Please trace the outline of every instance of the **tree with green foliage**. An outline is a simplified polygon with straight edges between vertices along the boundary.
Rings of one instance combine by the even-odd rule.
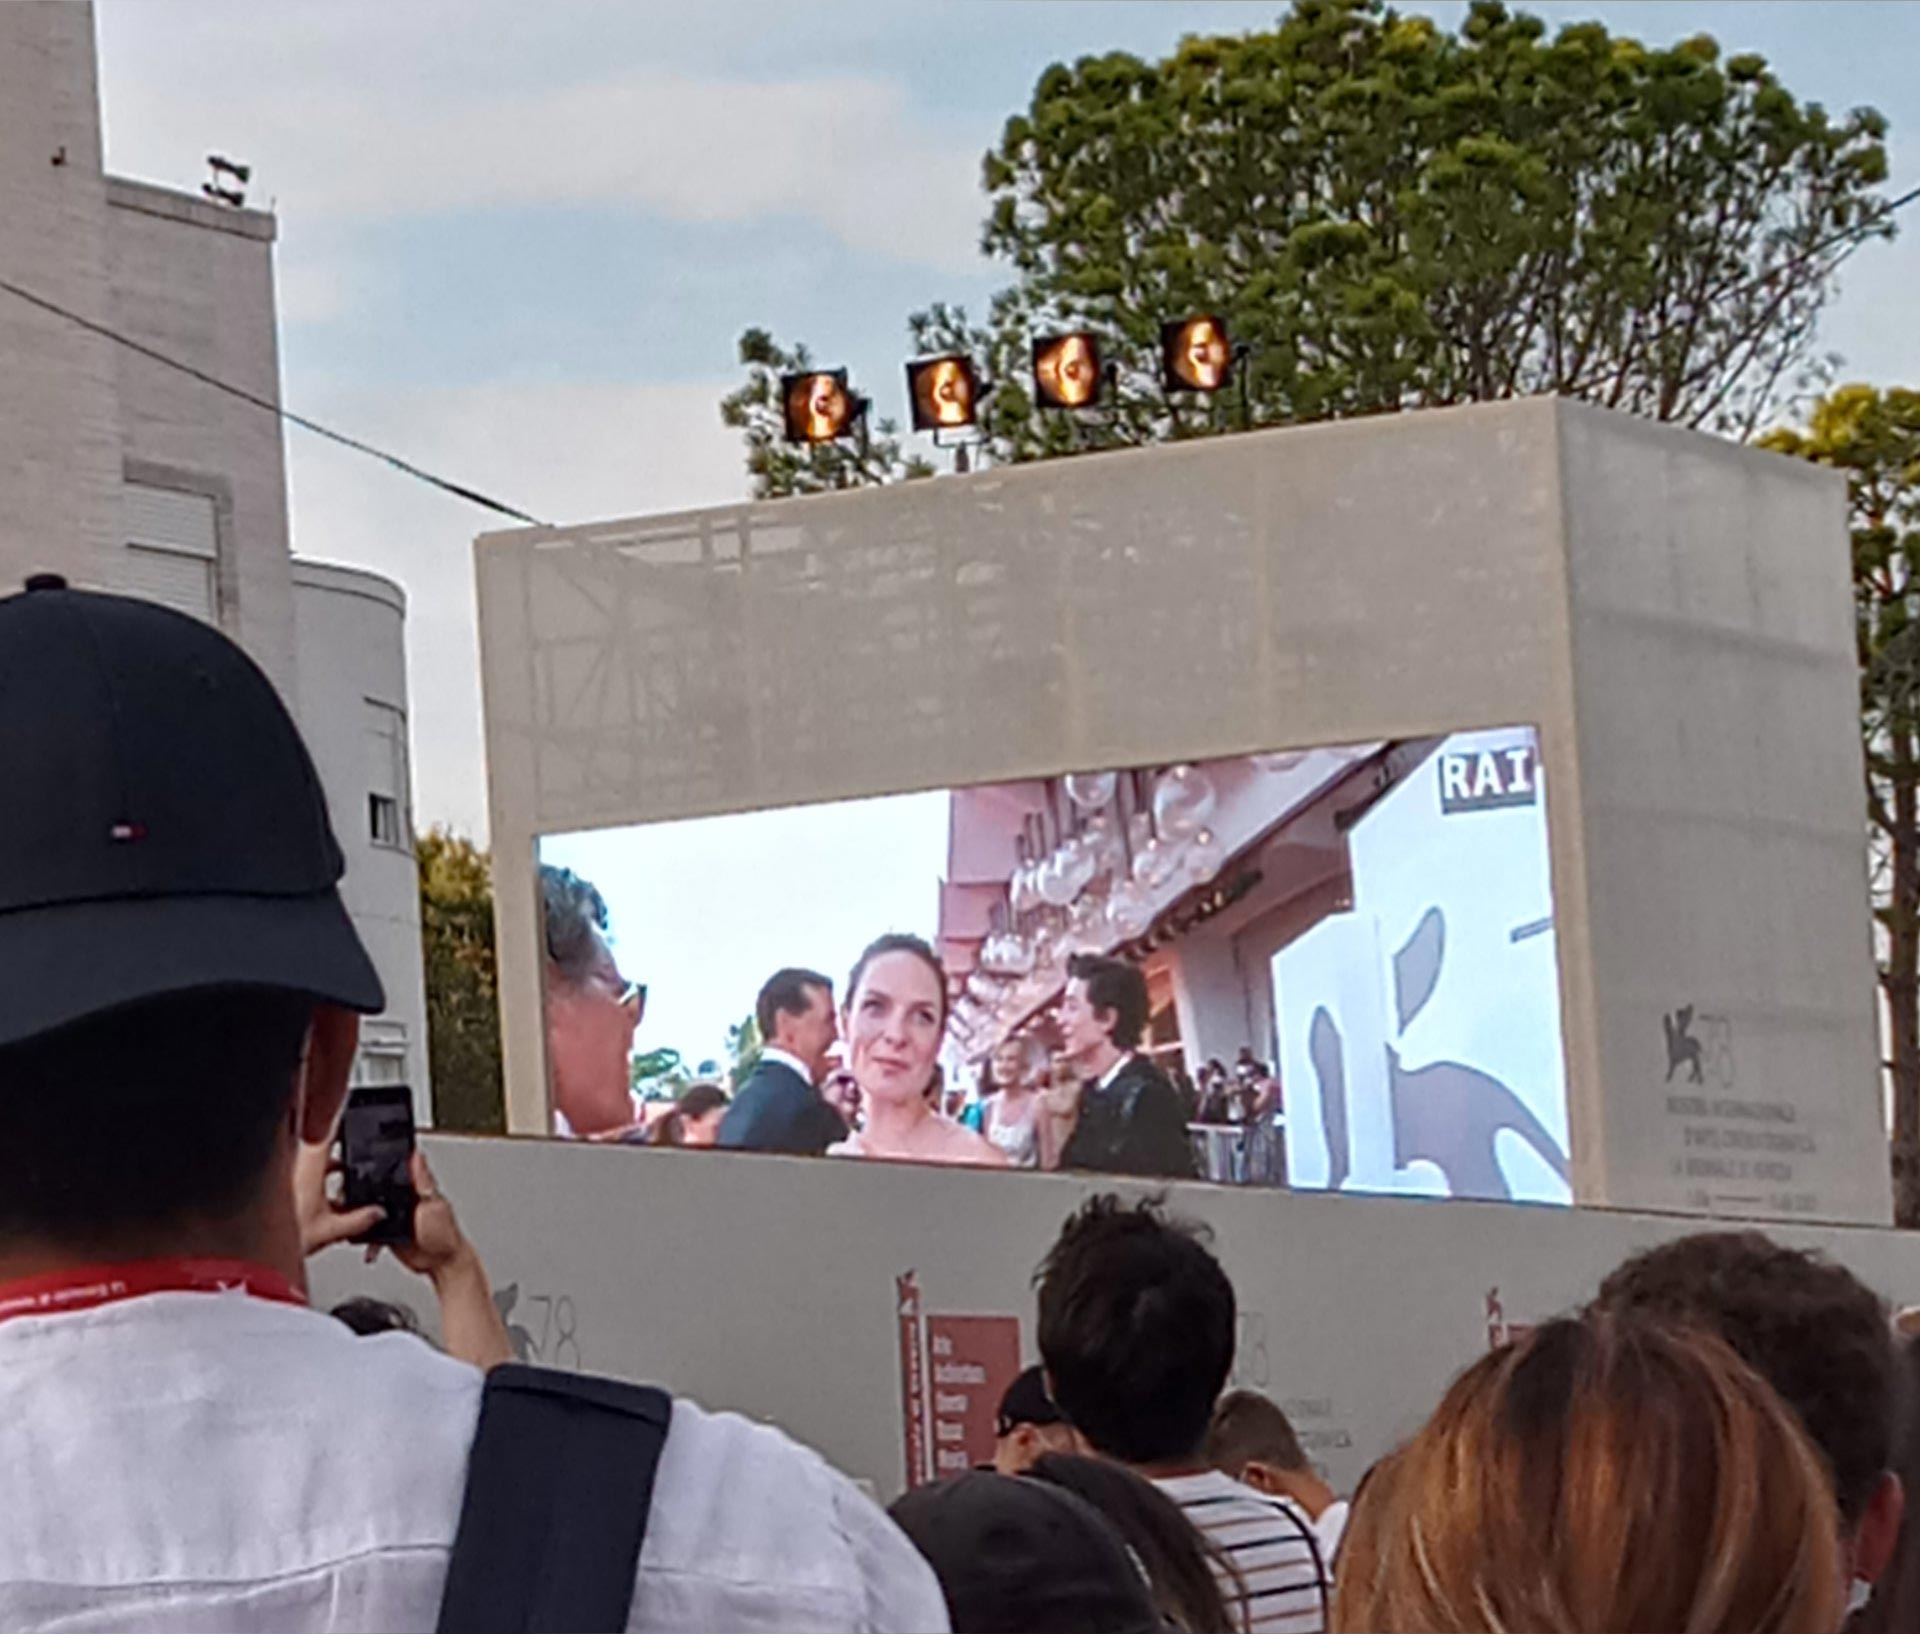
[[[1549,33],[1537,17],[1477,0],[1456,32],[1369,0],[1298,0],[1272,29],[1188,40],[1160,63],[1117,52],[1048,68],[984,162],[985,249],[1012,270],[982,326],[941,305],[909,319],[918,350],[969,352],[996,384],[983,419],[990,457],[1019,460],[1252,427],[1549,392],[1743,438],[1768,422],[1814,362],[1811,337],[1841,261],[1868,236],[1887,234],[1885,120],[1869,109],[1838,118],[1791,95],[1756,54],[1727,55],[1707,36],[1656,49],[1584,22]],[[1037,410],[1027,377],[1033,336],[1077,327],[1096,331],[1116,377],[1110,409],[1096,417]],[[1215,312],[1246,351],[1245,392],[1172,400],[1158,386],[1160,321]],[[773,454],[745,398],[763,390],[766,361],[725,412],[749,431],[749,466],[760,497],[904,476],[904,462],[877,444],[867,460],[815,450],[829,471]],[[742,341],[743,362],[797,357],[754,329]]]
[[[750,1012],[742,1021],[729,1027],[727,1033],[727,1044],[730,1060],[731,1081],[735,1092],[757,1064],[763,1052],[765,1045],[756,1015]]]
[[[504,1133],[505,1118],[491,874],[488,854],[466,839],[439,827],[416,838],[430,1067],[435,1122],[440,1128],[487,1133]]]
[[[1861,713],[1866,755],[1866,791],[1881,990],[1885,1007],[1893,1114],[1892,1158],[1896,1219],[1902,1226],[1920,1226],[1920,391],[1855,385],[1836,389],[1814,404],[1805,431],[1781,430],[1762,438],[1762,445],[1844,471],[1849,485],[1856,626],[1861,675]]]
[[[693,1081],[680,1052],[670,1047],[661,1047],[632,1057],[630,1064],[630,1086],[634,1094],[645,1100],[673,1100]]]

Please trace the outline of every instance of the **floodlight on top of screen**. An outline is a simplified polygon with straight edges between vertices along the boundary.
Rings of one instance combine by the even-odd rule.
[[[916,360],[905,364],[913,430],[936,433],[961,430],[977,425],[982,390],[972,361],[964,356],[952,354]]]
[[[850,435],[864,416],[867,403],[850,389],[846,368],[827,371],[813,371],[784,375],[781,384],[785,437],[790,444],[819,444],[834,441]]]
[[[1162,383],[1167,392],[1215,393],[1228,385],[1235,354],[1223,319],[1204,314],[1171,321],[1161,325]]]
[[[1090,409],[1099,406],[1106,380],[1098,338],[1088,330],[1036,337],[1032,349],[1032,369],[1036,398],[1040,407],[1058,409]]]

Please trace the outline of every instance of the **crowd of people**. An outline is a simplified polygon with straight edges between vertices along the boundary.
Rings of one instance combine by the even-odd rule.
[[[381,986],[337,894],[343,866],[308,753],[267,679],[217,631],[160,608],[45,581],[0,605],[0,1132],[0,1627],[23,1630],[398,1630],[479,1626],[681,1629],[1348,1631],[1505,1630],[1877,1631],[1920,1627],[1920,1529],[1904,1512],[1920,1439],[1904,1410],[1917,1370],[1877,1296],[1837,1263],[1750,1232],[1706,1232],[1642,1250],[1601,1282],[1588,1306],[1497,1345],[1452,1381],[1429,1418],[1342,1498],[1312,1466],[1276,1404],[1228,1387],[1239,1321],[1235,1289],[1201,1231],[1147,1201],[1095,1194],[1067,1220],[1036,1273],[1037,1363],[1005,1393],[994,1466],[910,1491],[884,1513],[849,1480],[774,1429],[649,1390],[517,1367],[476,1253],[423,1159],[411,1228],[392,1252],[434,1289],[441,1342],[424,1343],[406,1312],[357,1300],[329,1316],[307,1303],[307,1255],[366,1235],[373,1211],[346,1208],[327,1178],[361,1015],[382,1007]],[[934,1111],[945,983],[923,942],[885,936],[861,956],[837,1011],[827,979],[802,970],[770,985],[770,1050],[728,1106],[683,1109],[725,1145],[1012,1162],[1040,1090],[1031,1056],[1008,1060],[1009,1116],[972,1131]],[[1139,989],[1104,960],[1078,966],[1060,1024],[1085,1087],[1058,1142],[1061,1166],[1153,1174],[1185,1134],[1180,1105],[1141,1064]],[[554,1061],[563,1114],[581,1135],[620,1112],[584,1088],[583,1069],[626,1054],[643,999],[596,936],[554,937],[572,1027]],[[817,1090],[836,1033],[860,1101],[856,1126]]]

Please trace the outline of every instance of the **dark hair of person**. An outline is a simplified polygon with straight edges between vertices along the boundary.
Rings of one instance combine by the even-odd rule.
[[[1221,1398],[1216,1406],[1206,1435],[1205,1456],[1210,1466],[1237,1478],[1249,1462],[1259,1462],[1281,1470],[1302,1471],[1312,1467],[1285,1412],[1266,1396],[1251,1390],[1233,1390]]]
[[[923,938],[907,933],[886,933],[872,941],[863,951],[854,965],[848,980],[846,991],[848,1005],[852,1004],[857,994],[861,980],[872,961],[887,954],[904,953],[919,959],[933,974],[940,997],[940,1027],[944,1030],[949,1012],[947,973],[934,950]]]
[[[1893,1555],[1873,1588],[1872,1596],[1856,1622],[1848,1625],[1853,1634],[1909,1634],[1920,1627],[1920,1512],[1914,1507],[1920,1504],[1920,1341],[1909,1337],[1899,1344],[1901,1384],[1898,1439],[1891,1464],[1907,1492],[1907,1508]]]
[[[388,1332],[401,1332],[418,1335],[420,1330],[415,1314],[406,1306],[366,1296],[358,1296],[344,1301],[332,1308],[329,1314],[359,1336],[365,1337]]]
[[[1232,1365],[1237,1319],[1233,1285],[1208,1248],[1206,1228],[1167,1217],[1158,1196],[1128,1206],[1112,1194],[1099,1194],[1069,1218],[1038,1271],[1038,1347],[1058,1406],[1097,1450],[1130,1465],[1152,1465],[1194,1458],[1202,1447],[1212,1412]]]
[[[1696,1233],[1646,1250],[1621,1264],[1601,1283],[1594,1308],[1617,1313],[1635,1312],[1703,1327],[1717,1335],[1769,1382],[1796,1413],[1828,1464],[1844,1525],[1855,1527],[1891,1461],[1899,1395],[1898,1364],[1888,1313],[1881,1300],[1849,1271],[1819,1253],[1785,1247],[1757,1231]]]
[[[1068,977],[1084,982],[1088,1003],[1096,1011],[1112,1011],[1114,1018],[1108,1031],[1114,1047],[1127,1051],[1137,1045],[1149,1018],[1149,999],[1146,979],[1139,967],[1123,960],[1098,955],[1076,954],[1068,961]]]
[[[1177,1504],[1147,1480],[1108,1460],[1050,1453],[1042,1455],[1020,1478],[1041,1480],[1079,1495],[1107,1518],[1144,1568],[1156,1607],[1167,1621],[1186,1634],[1221,1634],[1247,1626],[1246,1594],[1243,1580],[1236,1593],[1237,1611],[1230,1612],[1219,1579],[1238,1580],[1239,1574],[1224,1553],[1195,1529]]]
[[[809,969],[790,967],[775,972],[763,985],[756,999],[755,1016],[763,1042],[770,1044],[774,1042],[778,1016],[783,1013],[797,1017],[805,1014],[810,1006],[812,991],[823,991],[831,1002],[833,988],[830,978]]]
[[[729,1098],[718,1085],[707,1081],[700,1081],[689,1086],[676,1100],[672,1108],[654,1123],[647,1136],[647,1145],[683,1145],[686,1123],[729,1105]]]
[[[546,949],[551,965],[570,986],[577,986],[591,974],[598,954],[598,935],[609,928],[608,908],[597,888],[568,869],[542,864],[539,871],[543,901]]]
[[[149,1234],[182,1224],[229,1219],[254,1199],[287,1116],[314,1004],[308,998],[271,989],[219,988],[166,996],[127,1005],[0,1049],[0,1240],[24,1238],[104,1250],[137,1250]]]

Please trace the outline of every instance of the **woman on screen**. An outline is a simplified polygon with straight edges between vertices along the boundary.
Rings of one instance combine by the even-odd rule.
[[[1043,1042],[1035,1035],[1029,1034],[1004,1039],[991,1056],[991,1074],[994,1091],[985,1101],[980,1131],[1015,1167],[1033,1168],[1041,1165],[1041,1093],[1049,1071],[1049,1055]]]
[[[1003,1166],[1007,1158],[989,1141],[944,1116],[930,1097],[947,1020],[946,974],[931,948],[918,937],[889,933],[870,944],[856,964],[848,981],[841,1030],[865,1115],[863,1129],[829,1148],[830,1155]]]

